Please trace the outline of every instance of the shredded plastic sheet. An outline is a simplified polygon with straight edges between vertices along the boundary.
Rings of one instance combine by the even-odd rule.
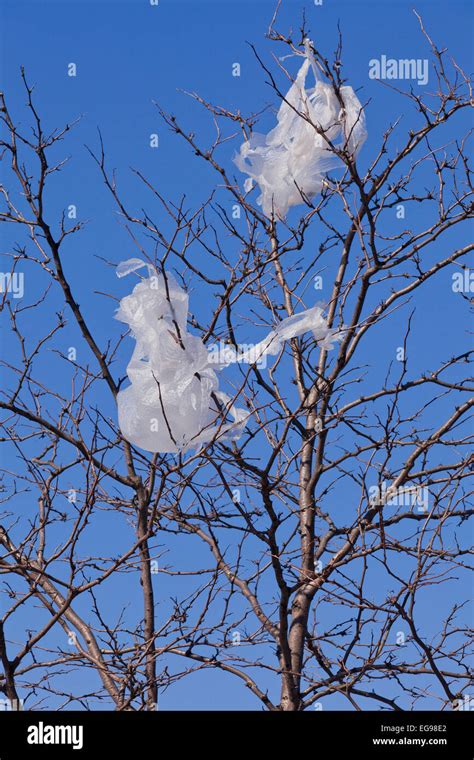
[[[119,393],[117,398],[119,426],[125,439],[137,446],[150,452],[175,453],[197,448],[213,440],[230,440],[239,438],[250,416],[248,411],[234,406],[228,395],[220,391],[217,372],[235,361],[253,363],[265,356],[278,354],[286,340],[311,330],[323,348],[330,349],[334,341],[340,339],[340,334],[329,328],[323,316],[323,307],[317,306],[285,319],[259,343],[240,354],[207,348],[199,337],[193,335],[187,331],[188,296],[170,273],[161,274],[140,259],[130,259],[118,265],[117,276],[122,277],[144,266],[148,266],[148,277],[142,279],[130,294],[121,299],[116,318],[128,324],[137,344],[127,368],[127,374],[131,384]],[[234,421],[224,422],[228,415]]]
[[[242,145],[239,153],[234,160],[238,168],[249,176],[244,185],[246,191],[250,190],[255,180],[262,192],[257,201],[266,216],[270,217],[273,213],[283,219],[291,207],[310,200],[321,191],[325,175],[331,169],[342,165],[341,159],[329,148],[325,136],[338,150],[343,148],[356,156],[367,137],[365,116],[361,105],[351,86],[341,86],[340,93],[345,107],[343,109],[331,85],[319,80],[316,64],[310,50],[310,40],[305,40],[305,59],[277,114],[277,126],[266,135],[254,132]],[[315,87],[305,90],[306,80],[310,65],[315,79]],[[313,125],[321,129],[325,135],[318,133]]]

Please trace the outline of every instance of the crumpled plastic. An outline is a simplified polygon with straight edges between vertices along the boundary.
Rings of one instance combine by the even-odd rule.
[[[318,305],[285,319],[259,343],[239,355],[206,347],[200,338],[188,332],[187,325],[188,309],[188,295],[178,284],[171,273],[159,273],[140,259],[130,259],[117,266],[117,276],[122,277],[144,266],[148,266],[148,277],[141,279],[130,294],[121,299],[116,318],[129,326],[136,345],[126,371],[131,385],[119,392],[117,398],[119,427],[125,439],[142,449],[157,453],[174,453],[183,452],[214,440],[235,440],[240,437],[250,417],[248,410],[236,407],[228,395],[219,390],[218,372],[235,361],[254,363],[266,355],[277,355],[285,341],[311,330],[323,348],[330,349],[334,341],[341,337],[337,331],[329,329],[323,315],[323,307]]]
[[[265,215],[271,218],[272,214],[284,219],[290,207],[309,201],[321,191],[326,173],[332,169],[343,165],[341,159],[330,149],[323,135],[318,133],[313,125],[318,126],[337,149],[344,149],[356,156],[367,137],[365,114],[359,101],[351,86],[342,86],[339,91],[344,104],[343,109],[332,87],[319,79],[316,64],[310,50],[310,40],[305,41],[305,59],[277,114],[277,126],[266,135],[255,132],[242,145],[234,161],[238,168],[249,177],[243,185],[247,193],[256,181],[262,193],[257,200]],[[305,90],[306,80],[310,65],[315,79],[315,87]]]

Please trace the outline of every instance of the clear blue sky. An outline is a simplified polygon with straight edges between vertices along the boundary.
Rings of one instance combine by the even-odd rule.
[[[97,256],[117,262],[136,254],[118,221],[113,204],[84,145],[97,148],[97,126],[102,132],[110,167],[117,167],[119,185],[135,210],[149,204],[150,198],[129,172],[129,166],[138,167],[158,185],[162,194],[177,201],[185,191],[191,205],[206,198],[216,179],[162,123],[152,101],[157,101],[208,143],[212,138],[212,126],[206,113],[178,90],[196,91],[208,101],[247,113],[277,103],[247,42],[253,43],[267,62],[283,52],[264,37],[275,6],[273,0],[208,1],[161,0],[156,8],[146,0],[35,2],[0,0],[1,82],[14,117],[25,119],[24,96],[18,71],[23,64],[47,128],[58,127],[82,114],[82,120],[64,143],[64,153],[72,157],[64,172],[53,180],[47,202],[48,216],[54,220],[67,205],[76,204],[79,218],[90,220],[86,229],[69,243],[65,266],[78,300],[92,324],[98,343],[104,346],[110,335],[117,336],[122,327],[113,321],[113,302],[95,291],[121,296],[130,288],[131,281],[119,281]],[[387,125],[403,112],[404,102],[368,75],[368,60],[381,57],[424,58],[430,55],[411,8],[418,8],[433,39],[450,50],[466,71],[472,70],[471,44],[472,11],[470,2],[373,2],[325,0],[321,8],[309,0],[285,0],[280,12],[278,29],[298,28],[304,7],[311,36],[317,46],[330,56],[336,46],[338,21],[343,32],[345,74],[363,102],[370,99],[367,114],[369,137],[360,158],[362,166],[370,160]],[[414,326],[413,372],[461,349],[465,342],[464,330],[454,329],[459,302],[451,292],[448,273],[422,302],[423,318]],[[210,672],[191,678],[162,696],[161,708],[258,708],[257,702],[241,685]],[[380,357],[391,355],[402,334],[395,320],[391,322],[378,346]],[[232,155],[240,143],[236,140],[221,151],[221,162],[243,182],[245,178],[231,168]],[[120,608],[124,595],[133,599],[135,580],[129,588],[116,589],[117,599],[109,598],[110,610]],[[76,339],[71,319],[60,348],[65,351]],[[127,342],[118,361],[122,375],[132,344]],[[157,132],[161,145],[156,151],[149,147],[149,134]],[[416,209],[418,216],[406,223],[414,228],[423,222],[424,211]],[[271,110],[262,118],[261,132],[273,125]],[[201,305],[196,291],[193,308],[212,311],[212,305]],[[231,66],[237,61],[241,66],[241,78],[232,77]],[[66,76],[69,63],[77,64],[77,77]],[[38,283],[28,281],[28,298],[32,299]],[[4,233],[2,249],[7,250],[13,241]],[[128,540],[121,527],[117,527],[117,541]],[[386,362],[373,370],[384,376]],[[56,381],[67,385],[70,379],[62,374]],[[299,62],[286,61],[294,72]],[[255,337],[242,334],[243,343]],[[44,325],[39,321],[35,326],[40,332]]]

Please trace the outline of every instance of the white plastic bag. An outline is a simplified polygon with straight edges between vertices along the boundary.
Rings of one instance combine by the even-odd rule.
[[[238,154],[234,160],[238,168],[249,176],[244,189],[249,190],[254,179],[262,192],[257,200],[265,215],[270,217],[274,213],[281,218],[285,217],[290,207],[310,200],[321,191],[325,174],[331,169],[343,165],[338,156],[330,150],[324,136],[316,131],[313,124],[321,128],[328,139],[338,148],[346,148],[350,153],[357,154],[367,137],[364,112],[352,88],[347,86],[341,87],[340,92],[344,105],[343,110],[332,86],[318,79],[316,64],[310,50],[310,41],[305,41],[306,58],[279,109],[277,116],[277,126],[266,135],[253,132],[249,140],[243,143]],[[311,65],[316,85],[309,89],[305,89],[306,78]]]
[[[193,335],[187,331],[188,297],[171,273],[159,274],[148,264],[148,277],[141,280],[121,302],[115,318],[128,324],[137,343],[126,371],[131,384],[117,396],[119,425],[125,439],[137,446],[150,452],[173,453],[198,447],[213,440],[235,439],[240,436],[249,418],[249,412],[233,405],[230,398],[219,390],[217,373],[233,361],[227,352],[220,357],[213,348],[207,349],[199,337]],[[322,314],[322,306],[316,306],[284,320],[250,351],[240,355],[239,361],[253,363],[266,355],[276,355],[286,340],[311,330],[324,348],[332,348],[332,342],[341,336],[328,328]],[[146,265],[139,258],[120,263],[116,275],[122,277]],[[233,422],[224,422],[227,415],[232,418]]]

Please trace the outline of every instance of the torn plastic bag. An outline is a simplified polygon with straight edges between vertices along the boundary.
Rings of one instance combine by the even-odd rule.
[[[171,274],[160,275],[149,265],[149,276],[137,284],[132,293],[121,300],[116,318],[128,324],[137,343],[126,372],[132,385],[118,393],[118,415],[120,429],[127,440],[143,449],[154,452],[178,452],[211,440],[216,434],[227,439],[235,436],[242,428],[242,422],[248,413],[231,405],[230,398],[219,392],[217,376],[208,361],[208,352],[201,340],[187,331],[188,297]],[[144,266],[144,262],[138,259],[131,259],[118,266],[117,276],[124,276]],[[223,406],[235,422],[213,426]]]
[[[240,353],[227,346],[220,351],[214,347],[209,348],[209,356],[213,366],[226,367],[230,364],[238,362],[250,364],[259,363],[265,356],[276,356],[282,348],[285,341],[299,336],[306,332],[312,332],[320,347],[326,350],[332,350],[334,342],[340,340],[342,336],[342,331],[328,328],[327,322],[323,316],[325,305],[319,304],[298,314],[293,315],[285,319],[260,342]]]
[[[122,277],[144,266],[148,266],[148,277],[142,279],[129,294],[122,299],[115,317],[129,326],[136,345],[126,371],[131,385],[119,392],[117,397],[119,426],[125,439],[137,446],[151,452],[174,453],[196,448],[213,440],[235,440],[241,435],[250,415],[248,411],[235,406],[230,398],[220,390],[217,373],[232,362],[227,354],[220,359],[213,348],[207,349],[201,339],[187,331],[188,296],[170,273],[161,274],[138,258],[121,263],[117,269],[117,276]],[[341,336],[328,328],[319,305],[284,320],[250,351],[241,354],[239,361],[253,363],[265,355],[276,355],[285,341],[311,330],[324,348],[332,348],[332,342]],[[228,416],[232,422],[225,421]]]
[[[331,169],[343,165],[341,160],[329,147],[325,137],[338,149],[344,148],[355,156],[367,138],[364,111],[352,88],[348,86],[340,87],[340,94],[344,104],[343,109],[331,85],[319,80],[315,61],[310,50],[310,43],[307,39],[305,46],[305,59],[277,114],[277,126],[266,135],[253,132],[248,140],[243,143],[234,161],[238,168],[249,176],[244,185],[246,192],[250,189],[254,180],[259,186],[261,193],[257,200],[265,215],[270,217],[274,213],[281,218],[285,217],[290,207],[306,202],[321,192],[325,175]],[[316,85],[309,89],[305,89],[306,78],[311,65]],[[325,135],[318,133],[313,125],[321,128]]]

